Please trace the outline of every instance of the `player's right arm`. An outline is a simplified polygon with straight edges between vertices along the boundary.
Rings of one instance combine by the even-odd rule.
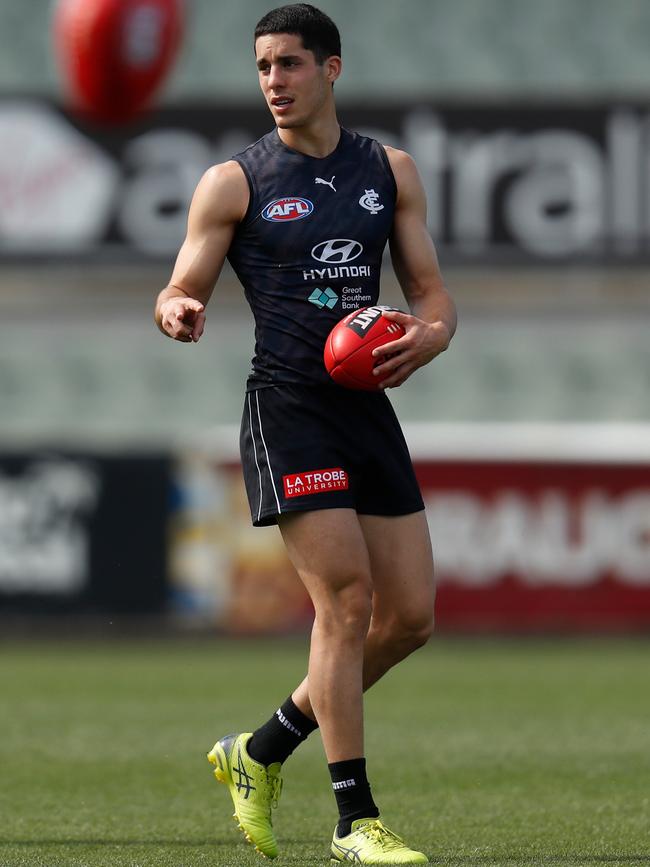
[[[206,171],[196,188],[189,210],[187,233],[178,255],[169,284],[157,297],[154,316],[157,325],[164,334],[182,342],[197,342],[203,332],[205,320],[205,309],[220,273],[236,229],[246,213],[249,200],[248,182],[238,162],[230,161],[212,167]]]

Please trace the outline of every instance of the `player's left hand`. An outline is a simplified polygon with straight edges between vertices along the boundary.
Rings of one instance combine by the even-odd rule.
[[[400,338],[376,348],[372,354],[376,361],[374,372],[382,389],[400,386],[416,370],[429,362],[448,347],[451,337],[446,326],[442,321],[428,323],[412,315],[397,311],[383,311],[382,316],[403,326],[406,333]]]

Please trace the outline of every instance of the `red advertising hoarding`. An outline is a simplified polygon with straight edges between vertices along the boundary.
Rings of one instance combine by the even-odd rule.
[[[649,464],[482,460],[415,461],[425,501],[435,555],[438,587],[436,612],[439,630],[521,631],[631,630],[650,629],[650,468]]]

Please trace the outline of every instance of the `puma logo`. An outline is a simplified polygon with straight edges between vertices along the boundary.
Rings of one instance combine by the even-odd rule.
[[[325,180],[319,177],[315,178],[315,184],[321,184],[329,186],[336,193],[336,189],[334,185],[335,174],[330,181]]]

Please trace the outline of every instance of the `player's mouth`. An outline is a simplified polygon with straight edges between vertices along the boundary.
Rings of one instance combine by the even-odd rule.
[[[271,97],[271,104],[273,108],[277,113],[281,114],[289,110],[292,105],[294,101],[292,98],[284,96]]]

